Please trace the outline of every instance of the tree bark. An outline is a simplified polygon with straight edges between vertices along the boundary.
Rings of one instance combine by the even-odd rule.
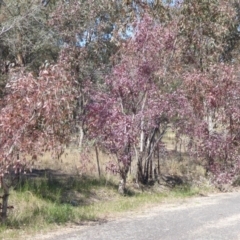
[[[2,207],[1,212],[1,222],[4,223],[6,221],[7,217],[8,202],[9,192],[9,188],[5,182],[4,179],[4,177],[1,177],[1,185],[3,189],[2,204],[1,209]]]
[[[96,157],[98,170],[99,178],[101,177],[101,173],[99,161],[99,157],[98,150],[97,146],[95,146]]]
[[[125,195],[124,194],[126,190],[126,176],[125,176],[120,180],[119,184],[118,191],[121,195]]]

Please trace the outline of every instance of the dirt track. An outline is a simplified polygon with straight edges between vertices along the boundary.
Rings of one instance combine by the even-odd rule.
[[[240,239],[240,192],[236,192],[232,193],[228,193],[212,195],[208,197],[202,197],[194,198],[172,204],[162,204],[156,207],[136,213],[128,213],[124,218],[112,220],[105,223],[94,225],[96,226],[82,226],[72,229],[63,229],[57,232],[46,235],[39,235],[34,239],[63,240],[101,240],[113,239],[116,240],[126,240],[130,239],[143,240],[147,239],[166,240],[190,239],[195,240],[199,239],[206,240],[214,239],[219,240]]]

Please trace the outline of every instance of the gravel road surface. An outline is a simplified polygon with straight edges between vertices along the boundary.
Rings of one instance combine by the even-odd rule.
[[[200,240],[225,240],[240,240],[240,192],[235,192],[233,193],[218,194],[205,197],[201,197],[193,198],[172,204],[160,204],[160,206],[149,209],[150,210],[145,209],[141,212],[129,214],[123,218],[115,220],[111,220],[107,222],[93,226],[84,227],[80,227],[71,231],[57,233],[42,239],[55,240],[128,240],[132,239],[141,240]]]

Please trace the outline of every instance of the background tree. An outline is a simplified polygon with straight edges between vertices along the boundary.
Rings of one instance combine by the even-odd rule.
[[[182,56],[183,64],[186,64],[202,70],[208,67],[208,64],[229,59],[231,52],[230,49],[231,49],[229,39],[235,34],[237,29],[236,26],[236,12],[233,5],[233,1],[226,1],[218,0],[210,1],[206,0],[194,1],[185,0],[180,4],[179,23],[179,33],[182,38]]]
[[[48,25],[49,15],[54,8],[53,0],[47,7],[43,7],[40,1],[36,0],[30,1],[13,1],[2,1],[0,9],[0,17],[1,21],[0,26],[2,30],[0,33],[0,44],[1,48],[0,53],[0,85],[0,94],[3,95],[3,90],[8,78],[8,74],[11,69],[15,68],[14,71],[20,71],[19,68],[24,67],[38,74],[39,68],[45,61],[52,62],[56,61],[59,50],[57,35],[52,31]]]
[[[237,60],[236,49],[238,45],[239,38],[238,27],[238,4],[234,1],[184,1],[180,6],[179,36],[178,40],[181,45],[183,50],[180,54],[179,68],[180,82],[179,87],[183,89],[193,109],[193,113],[188,121],[185,122],[187,127],[185,134],[190,138],[189,147],[205,164],[207,171],[212,171],[218,182],[232,181],[234,177],[233,172],[237,173],[238,165],[237,155],[239,151],[233,136],[233,132],[238,135],[238,131],[232,120],[232,113],[236,117],[239,107],[235,95],[239,91],[237,78],[238,72],[235,63]],[[234,111],[230,106],[235,105]],[[181,125],[180,129],[185,129]]]
[[[48,26],[49,15],[52,10],[50,5],[43,7],[40,1],[36,0],[32,1],[18,1],[7,1],[0,9],[1,27],[6,29],[11,26],[10,30],[1,35],[1,41],[5,48],[6,53],[3,60],[15,64],[15,65],[28,67],[32,70],[38,71],[38,69],[45,60],[51,61],[56,60],[57,54],[59,50],[58,43],[58,39],[55,33]]]
[[[215,180],[219,183],[231,183],[239,173],[239,127],[239,114],[240,108],[238,96],[240,92],[237,69],[233,66],[221,63],[210,66],[208,72],[194,71],[185,75],[184,89],[189,97],[189,101],[193,109],[193,113],[186,123],[185,127],[181,126],[181,131],[185,130],[184,134],[188,135],[192,141],[190,142],[189,149],[196,158],[205,165],[206,170],[213,173]]]

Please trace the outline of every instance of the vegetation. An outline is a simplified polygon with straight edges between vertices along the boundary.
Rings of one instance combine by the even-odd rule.
[[[26,238],[26,236],[41,232],[42,233],[50,229],[54,229],[65,224],[70,224],[74,225],[86,222],[106,221],[110,217],[120,216],[124,213],[131,211],[136,211],[146,209],[151,206],[168,201],[172,202],[180,198],[195,196],[199,194],[206,194],[211,188],[201,189],[197,187],[183,186],[174,188],[170,192],[168,189],[162,190],[146,187],[141,191],[133,187],[133,184],[129,183],[127,191],[125,196],[117,194],[117,189],[118,185],[116,179],[112,178],[109,179],[101,178],[55,175],[54,172],[36,171],[39,177],[34,179],[24,179],[15,189],[10,191],[11,196],[8,204],[15,206],[14,209],[9,210],[9,216],[6,222],[0,227],[0,235],[2,239],[15,238],[21,239],[21,235]]]
[[[199,174],[192,167],[202,169],[204,177],[219,187],[225,184],[231,184],[237,180],[240,172],[240,129],[239,43],[239,14],[240,6],[235,0],[227,1],[221,0],[147,1],[73,0],[37,1],[18,1],[0,1],[0,63],[1,67],[0,74],[0,181],[3,192],[1,210],[1,221],[9,226],[18,226],[29,221],[30,217],[42,218],[49,222],[59,223],[84,219],[94,219],[101,215],[102,210],[98,204],[88,204],[63,197],[63,193],[69,189],[83,195],[83,199],[91,198],[91,191],[83,185],[84,181],[75,176],[76,173],[81,175],[93,165],[93,151],[95,151],[99,175],[104,176],[103,168],[120,178],[117,190],[124,196],[119,196],[117,204],[138,205],[133,198],[143,202],[152,198],[149,194],[130,192],[128,186],[128,179],[132,178],[135,185],[140,189],[159,187],[164,181],[170,188],[180,184],[184,186],[190,182],[198,181]],[[74,147],[78,149],[74,157],[79,163],[70,176],[62,178],[50,178],[33,181],[19,182],[23,171],[35,170],[40,158],[49,155],[49,165],[54,161],[56,166],[61,166],[64,153],[68,152]],[[17,217],[13,209],[7,220],[8,203],[14,196],[25,202],[35,199],[38,205],[26,210]],[[172,157],[180,165],[187,161],[189,166],[183,167],[179,177],[169,172],[166,166]],[[167,143],[167,135],[170,131],[174,135],[175,149]],[[92,180],[86,184],[102,188],[104,180]],[[9,181],[14,175],[18,182],[16,190],[10,189],[14,181]],[[100,161],[99,156],[103,152],[109,161]],[[109,192],[115,191],[115,183],[111,183]],[[183,188],[183,193],[192,194],[189,189]],[[109,210],[112,203],[108,201],[106,205]],[[154,194],[157,200],[163,195]]]

